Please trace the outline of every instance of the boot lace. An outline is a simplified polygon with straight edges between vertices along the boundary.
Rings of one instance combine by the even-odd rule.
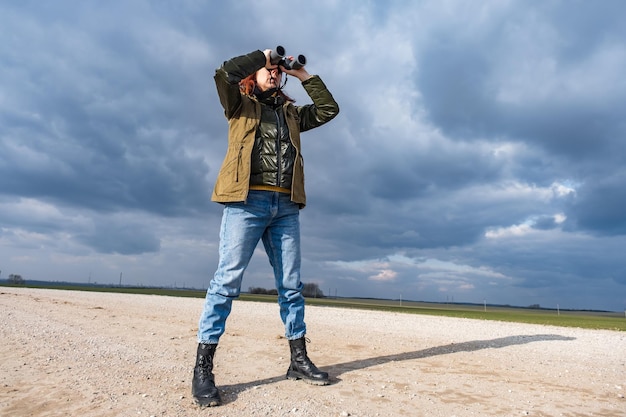
[[[206,356],[202,356],[199,358],[198,365],[198,375],[200,379],[202,381],[210,378],[210,374],[209,370],[210,362]]]

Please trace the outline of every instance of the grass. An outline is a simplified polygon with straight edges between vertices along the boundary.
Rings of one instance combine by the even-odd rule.
[[[626,317],[622,314],[613,312],[580,311],[519,308],[514,307],[486,306],[461,304],[448,304],[404,301],[400,304],[398,300],[344,299],[307,299],[308,305],[322,305],[340,307],[394,312],[410,314],[416,314],[499,321],[571,327],[626,331]]]
[[[393,312],[407,314],[418,314],[473,319],[535,324],[592,329],[601,329],[617,331],[626,331],[626,318],[624,313],[612,312],[560,310],[522,308],[516,307],[490,306],[463,304],[451,304],[374,299],[339,298],[307,298],[307,304],[321,306]],[[97,286],[81,285],[57,285],[52,283],[48,285],[25,285],[30,288],[43,288],[103,292],[159,295],[166,296],[204,298],[205,290],[170,289],[166,288]],[[267,295],[242,294],[238,300],[276,303],[276,296]]]

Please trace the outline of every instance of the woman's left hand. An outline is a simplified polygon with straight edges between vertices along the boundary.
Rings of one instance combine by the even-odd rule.
[[[311,76],[307,71],[304,66],[298,69],[293,69],[289,70],[285,68],[282,66],[280,66],[281,70],[285,73],[289,75],[293,76],[297,78],[302,82],[311,77]],[[287,58],[294,59],[291,56]]]

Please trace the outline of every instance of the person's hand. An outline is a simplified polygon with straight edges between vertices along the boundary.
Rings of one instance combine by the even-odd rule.
[[[311,77],[311,75],[309,74],[304,66],[298,69],[293,69],[289,70],[285,68],[281,65],[280,67],[283,72],[289,75],[293,76],[297,78],[302,82]],[[288,58],[293,60],[294,58],[293,56],[289,56]]]

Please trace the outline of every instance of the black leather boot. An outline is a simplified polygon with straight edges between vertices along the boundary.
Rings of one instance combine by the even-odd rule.
[[[205,344],[199,343],[197,350],[197,354],[192,383],[192,394],[197,404],[201,406],[209,407],[222,405],[220,395],[214,381],[214,376],[212,372],[213,366],[213,360],[217,344]]]
[[[286,375],[287,379],[295,380],[300,379],[308,383],[315,385],[327,385],[330,383],[328,373],[320,371],[307,356],[306,345],[306,339],[303,337],[299,339],[289,341],[291,356],[291,363]]]

